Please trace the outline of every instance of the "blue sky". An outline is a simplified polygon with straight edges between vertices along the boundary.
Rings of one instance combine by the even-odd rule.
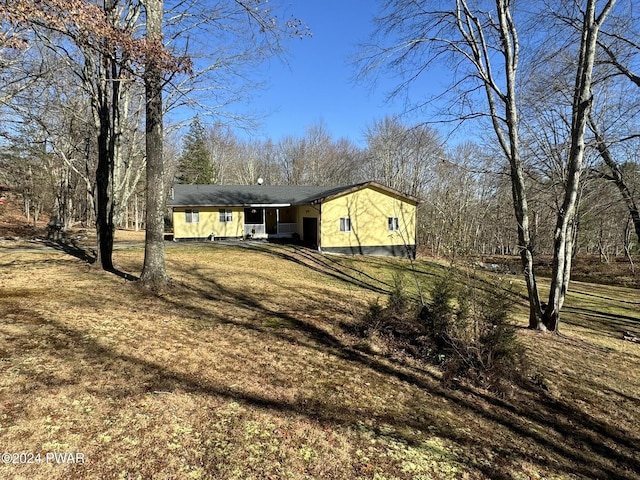
[[[312,38],[292,39],[287,43],[288,51],[286,62],[274,58],[258,69],[256,74],[268,82],[268,86],[253,99],[250,108],[259,112],[271,112],[262,122],[262,128],[255,136],[259,138],[269,138],[276,141],[287,135],[302,136],[309,125],[323,122],[334,139],[346,137],[359,144],[363,144],[363,132],[368,124],[385,116],[404,113],[403,100],[397,99],[388,104],[385,100],[394,83],[393,79],[382,79],[373,90],[370,85],[353,81],[355,71],[350,59],[357,51],[357,44],[367,40],[373,29],[373,19],[379,4],[375,0],[297,0],[288,4],[288,13],[303,20],[311,29]]]

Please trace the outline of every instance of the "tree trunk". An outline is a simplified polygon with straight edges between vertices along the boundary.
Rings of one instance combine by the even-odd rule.
[[[114,216],[115,201],[113,195],[114,158],[116,145],[115,126],[119,121],[119,91],[120,85],[118,79],[117,64],[106,50],[100,56],[100,64],[103,78],[99,78],[97,86],[96,113],[99,131],[98,136],[98,161],[96,170],[95,203],[97,246],[96,264],[106,271],[114,271],[113,259],[114,233],[115,233]],[[105,15],[112,15],[115,7],[115,2],[112,0],[104,4]]]
[[[625,228],[623,241],[623,245],[626,258],[629,260],[631,270],[633,275],[635,276],[635,267],[631,253],[631,248],[630,250],[631,243],[630,239],[631,235],[630,222],[631,219],[628,219]]]
[[[113,163],[110,153],[109,107],[104,104],[104,93],[98,113],[100,131],[98,137],[98,161],[96,170],[95,203],[97,246],[96,264],[103,269],[111,272],[114,268],[112,258],[114,239],[113,210],[113,200],[111,196],[111,188]]]
[[[164,253],[164,193],[163,130],[162,92],[162,72],[161,67],[154,59],[153,55],[147,55],[147,63],[145,67],[146,121],[146,150],[147,162],[146,166],[147,182],[145,225],[146,229],[144,262],[141,279],[144,285],[155,290],[161,289],[166,286],[169,280],[166,271]],[[161,49],[163,4],[163,0],[145,0],[144,4],[146,9],[147,23],[147,41],[156,47]]]
[[[510,11],[509,2],[497,1],[497,6],[505,66],[506,83],[507,93],[504,97],[508,140],[504,135],[496,113],[494,95],[489,84],[485,84],[495,130],[501,145],[510,163],[510,171],[514,209],[518,227],[518,238],[521,261],[526,283],[529,301],[529,328],[542,329],[542,312],[533,265],[533,246],[530,231],[528,205],[523,167],[520,155],[516,85],[516,77],[519,51],[518,38]]]
[[[600,14],[596,17],[596,0],[588,0],[585,12],[576,77],[572,110],[571,135],[571,144],[567,166],[567,174],[564,198],[558,214],[554,238],[553,272],[551,281],[548,305],[544,313],[544,323],[549,330],[558,331],[560,313],[568,287],[571,269],[572,237],[572,224],[574,219],[579,186],[583,165],[585,144],[584,137],[593,99],[592,88],[592,76],[599,28],[616,0],[609,0]]]
[[[24,207],[24,212],[27,222],[31,221],[30,220],[30,208],[31,210],[30,204],[30,200],[28,194],[23,193]]]
[[[134,199],[135,202],[134,207],[134,229],[136,232],[139,231],[140,227],[139,208],[139,202],[138,195],[136,192]]]
[[[559,215],[554,240],[554,250],[553,267],[550,291],[548,304],[544,314],[544,323],[548,330],[554,331],[558,330],[559,314],[564,302],[569,283],[571,264],[571,249],[572,243],[570,230],[565,216]]]
[[[512,169],[511,173],[513,197],[515,213],[518,225],[518,238],[521,262],[526,283],[529,301],[529,328],[544,330],[545,327],[542,321],[542,311],[533,264],[533,246],[530,235],[528,209],[528,205],[525,193],[524,176],[519,162],[512,165]]]
[[[34,217],[33,215],[34,223],[34,228],[37,228],[37,223],[39,219],[39,215],[42,207],[41,202],[42,201],[37,201],[34,208]]]

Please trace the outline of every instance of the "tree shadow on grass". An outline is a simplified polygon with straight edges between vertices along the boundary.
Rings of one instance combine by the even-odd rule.
[[[248,247],[262,253],[266,253],[309,268],[317,272],[381,294],[388,294],[395,286],[388,282],[378,279],[358,268],[350,266],[347,262],[353,256],[341,256],[323,255],[304,247],[289,245],[275,248],[256,246]],[[388,257],[362,256],[358,260],[377,264],[385,268],[390,268],[408,275],[415,274],[417,278],[429,277],[436,278],[445,274],[451,268],[437,263],[429,263],[430,267],[437,272],[426,270],[424,262],[414,262],[410,264],[406,259],[395,259],[399,262],[395,265],[390,265]],[[492,274],[487,272],[473,271],[472,276],[475,285],[481,290],[488,291],[498,288],[515,299],[528,301],[527,295],[513,290],[502,275]],[[505,285],[500,285],[501,281]]]
[[[627,331],[640,334],[640,318],[619,314],[600,311],[589,308],[584,308],[576,306],[566,305],[563,310],[567,313],[572,313],[580,316],[581,320],[580,322],[583,327],[586,324],[589,329],[600,332],[607,332],[616,338],[621,338],[622,334]],[[563,318],[562,323],[578,325],[579,324]]]
[[[585,291],[584,288],[580,288],[575,286],[575,281],[573,289],[572,287],[572,292],[584,296],[593,297],[607,301],[618,303],[634,305],[640,305],[640,301],[636,301],[617,298],[595,293]],[[602,287],[602,285],[599,286]]]
[[[356,350],[329,331],[302,319],[300,315],[294,315],[267,308],[257,299],[243,292],[225,287],[211,278],[199,276],[194,292],[198,295],[204,295],[211,289],[224,298],[229,298],[265,317],[279,317],[297,334],[289,335],[280,329],[276,330],[243,323],[235,324],[259,331],[264,334],[333,355],[376,372],[381,375],[388,376],[455,403],[464,410],[471,411],[550,452],[549,467],[553,468],[559,457],[571,461],[562,468],[566,474],[580,474],[590,478],[635,478],[630,472],[640,472],[640,460],[632,452],[640,439],[636,439],[582,411],[571,402],[558,399],[541,390],[531,388],[523,390],[518,398],[519,402],[511,402],[471,389],[461,388],[462,394],[441,388],[436,377],[384,357]],[[384,421],[399,428],[409,427],[424,431],[429,425],[406,418],[402,423],[397,418]],[[453,432],[443,432],[439,430],[440,434],[458,443],[469,444],[476,440],[468,435],[460,435]],[[492,467],[484,472],[492,478],[509,478],[508,474]],[[322,410],[328,407],[321,402],[319,407],[310,409],[325,420],[337,420],[326,418]],[[516,454],[525,460],[530,452],[522,447],[515,447]],[[495,452],[506,447],[497,444],[490,446]],[[301,341],[300,332],[308,342]],[[608,461],[612,461],[616,466],[609,465]]]
[[[395,286],[388,281],[383,280],[349,264],[353,257],[348,255],[324,255],[306,247],[294,245],[270,244],[264,246],[258,245],[243,245],[243,247],[306,267],[313,271],[351,285],[384,295],[388,295]],[[396,259],[398,264],[390,264],[391,258],[379,256],[359,256],[358,259],[379,267],[409,274],[415,274],[417,279],[426,276],[436,276],[436,274],[413,264],[409,265],[407,259]],[[431,264],[432,268],[444,271],[447,267],[437,264]],[[419,300],[416,295],[415,300]]]
[[[338,266],[320,258],[317,254],[311,254],[307,248],[294,246],[288,247],[271,245],[267,247],[253,245],[244,247],[260,253],[270,255],[308,268],[324,275],[376,293],[387,294],[391,285],[356,269],[352,269],[354,273],[347,273],[342,265]]]
[[[640,462],[634,452],[638,441],[578,410],[574,406],[537,391],[531,391],[525,402],[515,403],[473,390],[452,391],[442,388],[436,380],[415,372],[409,368],[390,365],[385,359],[352,350],[338,338],[325,331],[289,315],[283,315],[323,351],[381,375],[396,379],[420,390],[426,406],[449,402],[446,408],[460,418],[477,416],[523,440],[520,444],[509,444],[498,438],[479,438],[460,421],[426,408],[424,404],[416,404],[414,414],[397,415],[381,413],[372,408],[359,407],[357,411],[330,396],[315,398],[307,396],[288,400],[272,396],[243,391],[177,370],[170,366],[123,353],[87,337],[85,333],[55,320],[42,318],[37,312],[25,308],[23,317],[51,332],[48,350],[42,354],[91,365],[90,375],[102,376],[107,370],[117,377],[126,376],[127,389],[110,391],[108,384],[102,383],[100,393],[115,397],[148,394],[155,391],[170,392],[178,390],[193,394],[226,398],[252,407],[302,416],[319,423],[358,429],[364,421],[376,433],[410,445],[415,444],[415,436],[403,433],[409,431],[428,432],[449,440],[473,453],[473,457],[467,459],[463,453],[458,461],[467,461],[471,467],[494,479],[512,478],[508,466],[477,460],[483,454],[476,450],[478,443],[512,462],[525,461],[560,473],[591,478],[626,479],[637,478],[636,473],[640,471]],[[239,302],[270,315],[278,312],[263,308],[258,301],[239,294]],[[393,432],[380,430],[386,425],[394,426]],[[52,382],[43,382],[43,387],[49,387]],[[84,381],[78,378],[64,381]]]
[[[240,306],[266,318],[273,317],[279,318],[285,324],[292,326],[292,330],[303,333],[307,339],[313,341],[306,346],[321,346],[321,350],[326,351],[327,347],[342,351],[344,347],[343,343],[338,340],[326,330],[308,322],[304,322],[295,316],[287,313],[271,309],[263,305],[261,301],[245,292],[230,289],[214,279],[192,271],[192,275],[197,279],[198,287],[194,284],[183,284],[182,288],[204,300],[227,301],[236,306]],[[262,333],[270,332],[284,340],[291,342],[295,340],[290,336],[285,336],[281,330],[276,333],[268,327],[263,327],[250,322],[240,322],[227,318],[217,318],[216,321],[222,323],[232,323],[242,327],[258,331]],[[174,300],[168,297],[163,297],[162,301],[170,304],[173,308],[180,309],[185,307],[200,318],[210,318],[210,312],[204,307],[192,306],[186,306],[178,300]]]
[[[77,244],[74,240],[66,241],[64,240],[58,241],[46,240],[45,245],[53,249],[72,256],[86,263],[91,265],[96,262],[96,253],[91,249],[87,249]],[[114,267],[113,269],[107,269],[106,271],[115,275],[128,281],[135,281],[139,280],[139,277],[135,276]]]
[[[153,295],[164,310],[174,312],[176,318],[194,316],[212,324],[221,323],[247,329],[265,337],[265,341],[278,340],[290,343],[292,352],[299,348],[309,348],[340,359],[351,365],[419,390],[405,410],[409,413],[382,413],[373,407],[359,407],[357,411],[339,398],[324,394],[318,398],[308,395],[284,400],[276,395],[241,391],[223,383],[184,372],[170,364],[157,362],[117,350],[54,318],[46,318],[24,305],[22,317],[51,333],[45,346],[38,344],[44,356],[90,365],[87,375],[101,379],[105,371],[122,378],[127,387],[119,391],[102,382],[98,392],[115,398],[164,391],[182,390],[194,394],[229,399],[252,407],[301,416],[316,422],[357,429],[364,420],[376,433],[410,445],[416,444],[416,437],[405,432],[412,430],[427,436],[436,435],[463,447],[459,460],[492,479],[506,479],[512,476],[509,463],[524,462],[568,476],[620,479],[638,478],[640,463],[636,447],[640,440],[627,432],[599,420],[570,401],[534,389],[521,391],[515,400],[504,400],[473,389],[447,390],[440,385],[437,377],[380,355],[368,354],[353,349],[343,337],[324,327],[326,319],[306,320],[303,315],[310,305],[300,303],[295,311],[284,312],[265,305],[264,299],[246,290],[226,286],[201,272],[190,270],[190,277],[186,283],[167,295]],[[511,444],[508,439],[471,430],[465,419],[481,418],[496,430],[505,431],[522,441]],[[209,308],[208,300],[240,307],[254,317],[245,315],[242,320],[229,317]],[[281,319],[286,328],[270,328],[254,320],[270,317]],[[187,305],[183,303],[180,288],[202,301]],[[43,381],[43,389],[57,384],[58,379],[52,377]],[[395,427],[392,433],[382,429],[385,424]],[[79,382],[84,379],[72,378],[64,381]],[[494,456],[482,457],[488,449]],[[87,295],[87,304],[91,306],[91,295]],[[506,465],[495,460],[506,459]]]
[[[558,452],[564,457],[583,466],[567,468],[567,474],[574,468],[590,478],[598,471],[606,473],[605,478],[627,478],[628,470],[640,473],[640,463],[636,455],[627,452],[633,452],[639,440],[631,437],[623,431],[590,415],[572,403],[554,397],[542,390],[530,388],[521,396],[525,403],[510,403],[493,396],[466,389],[466,394],[479,397],[493,409],[479,409],[476,402],[455,397],[458,404],[468,407],[489,420],[508,428],[519,436],[530,439],[551,452]],[[450,393],[433,384],[438,379],[432,378],[425,383],[424,371],[418,371],[384,357],[356,351],[330,332],[311,324],[297,316],[266,308],[258,301],[243,293],[227,289],[209,278],[202,277],[196,282],[207,290],[207,282],[228,297],[237,299],[244,305],[249,306],[265,316],[278,316],[298,332],[304,333],[311,343],[306,346],[322,351],[330,348],[332,354],[351,362],[355,362],[382,374],[390,376],[419,388],[434,391],[447,398],[453,398]],[[341,264],[327,265],[327,261],[311,252],[297,249],[290,253],[270,249],[256,248],[261,251],[310,268],[319,273],[361,286],[363,277],[345,274]],[[622,466],[622,470],[614,471],[604,463],[598,466],[597,457],[614,461]],[[274,332],[269,334],[294,342],[290,338]],[[366,285],[367,289],[379,292],[378,286]],[[313,262],[311,266],[300,257]],[[540,434],[540,428],[550,434]],[[628,320],[637,320],[632,317],[624,317]],[[264,333],[269,329],[259,329]],[[611,441],[617,445],[612,448]]]

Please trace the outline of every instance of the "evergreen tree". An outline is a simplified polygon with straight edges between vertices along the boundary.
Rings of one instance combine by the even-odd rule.
[[[197,116],[192,123],[188,132],[184,138],[182,152],[179,162],[177,181],[182,184],[214,184],[216,180],[216,174],[215,167],[212,161],[212,155],[206,144],[206,132]]]

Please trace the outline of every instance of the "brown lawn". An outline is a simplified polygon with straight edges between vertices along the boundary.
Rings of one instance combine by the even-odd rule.
[[[623,330],[640,334],[640,296],[638,290],[574,283],[559,336],[521,330],[539,387],[516,388],[504,399],[478,389],[447,390],[440,387],[438,369],[403,357],[399,352],[362,353],[348,329],[377,297],[384,301],[395,271],[408,264],[390,259],[332,257],[284,246],[245,247],[210,244],[202,246],[174,245],[167,249],[167,265],[175,285],[157,296],[118,276],[98,271],[65,252],[47,250],[28,252],[0,249],[0,443],[4,452],[27,455],[3,456],[0,478],[17,479],[500,479],[582,478],[623,479],[640,478],[640,345],[621,340]],[[143,251],[137,247],[115,251],[115,262],[122,271],[140,273]],[[443,267],[423,259],[417,263],[419,280],[426,288]],[[46,453],[73,453],[77,463],[58,463]]]

